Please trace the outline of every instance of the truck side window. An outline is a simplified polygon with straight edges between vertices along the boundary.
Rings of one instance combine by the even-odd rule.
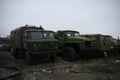
[[[47,39],[47,33],[43,33],[45,39],[46,37]]]

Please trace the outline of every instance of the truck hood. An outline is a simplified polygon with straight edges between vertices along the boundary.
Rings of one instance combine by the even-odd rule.
[[[90,39],[83,37],[66,37],[66,42],[69,43],[83,43],[85,41],[92,41]]]

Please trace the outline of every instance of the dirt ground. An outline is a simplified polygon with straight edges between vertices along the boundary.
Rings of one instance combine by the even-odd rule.
[[[4,80],[120,80],[120,64],[118,63],[108,64],[104,64],[101,66],[93,66],[91,65],[87,66],[83,64],[82,66],[80,62],[79,64],[79,61],[75,63],[70,63],[67,65],[64,65],[64,68],[63,65],[64,64],[57,65],[57,69],[56,66],[46,66],[49,68],[43,69],[45,68],[41,69],[39,65],[35,65],[25,66],[23,72],[21,74],[17,75],[14,76],[6,79]],[[7,72],[7,73],[11,73],[14,72],[19,73],[19,72],[13,70],[13,71],[11,69],[11,72]],[[63,66],[61,67],[60,67],[61,65]],[[66,64],[66,62],[64,63]]]
[[[103,58],[99,59],[95,59],[81,60],[73,62],[68,62],[58,59],[57,58],[57,62],[53,63],[46,62],[45,64],[42,63],[38,61],[37,64],[35,63],[31,65],[27,65],[20,63],[20,66],[22,70],[20,72],[18,69],[10,68],[0,68],[0,79],[5,80],[120,80],[120,56],[116,56],[118,57],[112,57],[105,59]]]
[[[45,70],[45,69],[38,71],[40,70],[36,71],[32,71],[22,74],[22,77],[26,80],[120,80],[120,64],[104,64],[103,66],[97,67],[93,67],[79,66],[75,67],[77,66],[73,64],[71,67],[69,67],[57,69],[51,70],[53,69],[49,70]]]

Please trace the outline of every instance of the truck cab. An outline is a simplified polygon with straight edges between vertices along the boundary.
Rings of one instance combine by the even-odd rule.
[[[62,56],[64,60],[69,61],[74,61],[80,56],[84,56],[82,55],[88,56],[89,53],[92,48],[93,51],[93,44],[91,40],[87,38],[83,37],[80,37],[80,35],[78,31],[69,30],[66,30],[62,31],[57,31],[55,34],[56,39],[58,39],[59,43],[59,47],[62,51],[61,56]]]
[[[16,57],[22,57],[20,56],[24,57],[26,62],[29,63],[30,63],[32,59],[39,57],[46,58],[51,58],[49,59],[53,61],[55,57],[56,53],[57,55],[58,44],[57,46],[58,40],[54,38],[54,32],[49,30],[45,30],[38,27],[32,26],[24,26],[19,28],[18,28],[12,31],[11,32],[11,39],[12,43],[11,41],[12,48],[11,53]]]

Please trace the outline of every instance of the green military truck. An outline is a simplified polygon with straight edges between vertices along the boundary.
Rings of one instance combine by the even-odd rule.
[[[85,37],[90,39],[95,43],[95,47],[99,48],[101,50],[108,50],[112,47],[113,43],[113,41],[111,40],[113,40],[112,36],[108,35],[96,34],[85,34],[87,35],[82,35],[80,36]]]
[[[24,57],[24,58],[27,64],[28,62],[28,65],[31,61],[33,59],[38,57],[47,58],[49,57],[49,60],[54,61],[55,57],[56,52],[57,54],[58,48],[58,44],[57,46],[58,40],[54,38],[54,32],[49,30],[45,30],[41,27],[30,26],[26,25],[27,26],[23,26],[12,31],[11,32],[10,36],[12,48],[11,53],[16,57]]]
[[[67,61],[74,61],[80,57],[90,57],[94,54],[92,53],[96,53],[98,50],[95,49],[97,48],[94,48],[92,41],[89,39],[84,37],[80,37],[80,35],[78,31],[69,30],[65,30],[61,31],[62,30],[58,31],[55,33],[56,40],[57,38],[59,41],[59,49],[63,50],[61,51],[63,52],[59,55],[62,56],[63,59]]]
[[[91,39],[94,43],[95,47],[98,48],[103,54],[105,52],[110,54],[112,52],[113,48],[113,40],[112,36],[108,35],[96,34],[84,34],[86,35],[82,35],[80,36],[85,37]],[[104,54],[103,55],[104,57]]]

